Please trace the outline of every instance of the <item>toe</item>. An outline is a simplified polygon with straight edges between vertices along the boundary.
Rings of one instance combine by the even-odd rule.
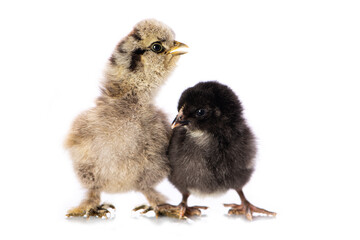
[[[243,208],[231,208],[230,210],[229,208],[228,214],[231,215],[241,215],[245,214],[245,212]]]
[[[245,214],[246,218],[250,221],[252,221],[253,218],[251,209],[250,208],[246,208]]]
[[[190,216],[188,217],[195,216],[200,216],[201,214],[201,210],[200,210],[196,208],[190,208],[192,209],[187,209],[186,214],[186,216]]]
[[[250,203],[249,207],[253,213],[254,212],[268,215],[276,216],[276,213],[275,212],[271,212],[261,208],[259,208],[251,204]]]
[[[141,205],[139,206],[134,208],[133,211],[137,211],[143,209],[145,209],[149,206],[145,205]]]
[[[150,211],[153,211],[155,209],[150,206],[147,207],[141,212],[141,214],[145,214]]]
[[[82,208],[78,207],[68,210],[68,213],[65,215],[68,217],[75,217],[84,216],[86,214],[86,210]]]
[[[107,208],[116,209],[114,205],[106,203],[103,204],[98,207],[102,209],[109,209]]]

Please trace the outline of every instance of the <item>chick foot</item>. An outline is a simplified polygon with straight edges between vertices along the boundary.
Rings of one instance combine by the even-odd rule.
[[[234,204],[224,204],[225,207],[231,207],[228,212],[229,215],[245,215],[247,219],[251,221],[253,217],[253,213],[256,212],[256,213],[260,213],[268,215],[276,216],[276,214],[275,212],[271,212],[264,209],[259,208],[255,206],[248,202],[245,202],[240,205]]]
[[[195,216],[199,216],[201,215],[201,211],[200,209],[206,210],[208,207],[204,206],[194,206],[190,207],[183,203],[181,203],[177,206],[168,205],[171,206],[170,211],[172,210],[173,212],[175,209],[175,216],[173,217],[177,217],[180,219],[182,219]],[[164,210],[161,211],[166,211],[166,207],[158,206]]]
[[[209,207],[203,206],[196,206],[190,207],[182,203],[177,206],[172,205],[168,204],[163,204],[159,205],[154,208],[150,206],[142,205],[137,207],[133,209],[133,211],[137,211],[141,209],[145,209],[140,214],[144,214],[150,211],[154,211],[156,215],[156,217],[161,216],[165,216],[174,218],[185,219],[194,216],[200,216],[201,214],[201,209],[205,210]]]
[[[201,214],[201,209],[205,210],[209,207],[203,206],[194,206],[190,207],[186,204],[184,203],[180,203],[180,204],[176,206],[168,204],[164,204],[157,206],[157,210],[159,214],[160,215],[182,219],[184,219],[195,216],[200,216]]]
[[[78,217],[85,216],[89,219],[92,216],[100,218],[104,218],[108,219],[108,214],[111,214],[111,212],[107,209],[112,208],[110,209],[115,209],[115,207],[111,204],[102,204],[93,208],[89,207],[83,207],[81,206],[70,209],[66,215],[68,217]]]

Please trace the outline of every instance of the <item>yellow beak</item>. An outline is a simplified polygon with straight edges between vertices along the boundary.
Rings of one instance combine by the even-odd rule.
[[[186,44],[176,41],[173,42],[176,44],[167,51],[166,50],[166,54],[178,55],[182,55],[188,53],[184,51],[174,51],[176,50],[183,47],[188,48],[188,46]]]

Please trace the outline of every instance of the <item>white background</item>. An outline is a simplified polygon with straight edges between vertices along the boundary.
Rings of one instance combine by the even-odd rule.
[[[358,1],[321,1],[315,0],[285,1],[125,1],[0,1],[0,135],[1,233],[7,240],[34,237],[41,239],[172,239],[199,237],[206,239],[210,237],[241,239],[312,239],[329,237],[347,239],[359,239],[359,185],[360,87],[360,9]],[[199,198],[191,196],[188,203],[211,207],[201,218],[189,222],[165,219],[154,220],[153,215],[141,216],[131,211],[133,207],[146,202],[141,193],[103,194],[102,199],[117,206],[116,217],[110,220],[64,219],[66,211],[80,202],[84,193],[73,172],[69,157],[61,145],[72,121],[78,113],[94,105],[94,100],[99,94],[99,84],[104,66],[118,41],[132,30],[133,25],[145,18],[157,18],[172,27],[177,35],[177,40],[190,45],[189,53],[181,57],[177,68],[160,92],[156,102],[169,115],[169,123],[176,114],[177,101],[182,91],[200,81],[217,80],[230,86],[239,96],[245,109],[245,115],[258,138],[259,151],[256,171],[244,191],[249,200],[256,205],[279,213],[276,218],[257,218],[251,223],[240,217],[228,217],[222,203],[238,202],[238,196],[232,191],[218,197]],[[165,180],[157,188],[168,196],[170,203],[177,204],[182,196]]]

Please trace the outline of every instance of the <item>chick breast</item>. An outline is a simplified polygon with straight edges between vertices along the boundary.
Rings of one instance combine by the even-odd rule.
[[[122,192],[132,190],[140,189],[145,181],[150,186],[155,184],[168,175],[169,169],[166,154],[166,147],[169,140],[169,127],[165,125],[165,116],[151,105],[142,108],[138,108],[135,113],[131,110],[118,109],[116,106],[100,105],[80,115],[74,122],[72,130],[68,138],[67,142],[74,165],[80,180],[84,187],[90,188],[97,187],[107,192]]]
[[[238,189],[245,185],[249,180],[253,171],[253,164],[245,159],[252,160],[255,149],[251,139],[249,139],[248,146],[242,141],[238,140],[231,144],[226,148],[220,147],[216,137],[206,133],[201,134],[195,133],[201,136],[194,136],[194,133],[189,133],[186,128],[175,128],[173,134],[169,148],[169,155],[171,171],[169,179],[181,192],[185,192],[189,191],[198,192],[205,194],[210,194],[223,192],[229,189]]]

